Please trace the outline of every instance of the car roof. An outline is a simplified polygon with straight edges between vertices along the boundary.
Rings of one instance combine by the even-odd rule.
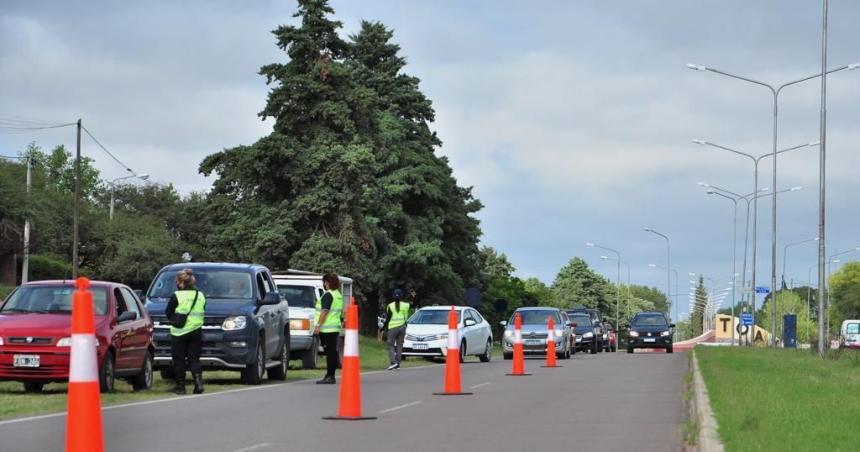
[[[554,310],[559,311],[559,308],[555,307],[521,307],[516,309],[516,311],[528,311],[547,310]]]
[[[186,263],[177,263],[164,266],[161,271],[178,271],[187,268],[195,269],[208,268],[212,268],[226,270],[231,270],[254,271],[268,269],[264,266],[259,264],[237,263],[211,262],[190,262]]]
[[[450,311],[452,306],[451,305],[443,306],[439,305],[436,305],[432,306],[425,306],[418,309],[421,310],[446,310]],[[471,307],[465,306],[454,306],[455,310],[457,311],[461,311]]]
[[[75,280],[69,279],[67,280],[51,280],[29,281],[21,286],[35,286],[60,285],[75,287]],[[129,287],[126,285],[121,283],[115,282],[95,280],[89,280],[90,287]]]

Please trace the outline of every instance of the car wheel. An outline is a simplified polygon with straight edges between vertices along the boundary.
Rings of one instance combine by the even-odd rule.
[[[151,354],[147,351],[140,373],[132,378],[131,381],[133,387],[135,391],[143,390],[147,390],[151,389],[153,382],[153,359]]]
[[[115,383],[115,369],[114,358],[111,352],[107,352],[104,358],[99,374],[99,379],[100,389],[102,393],[110,393],[114,391]]]
[[[669,354],[673,353],[673,346],[671,345],[666,348],[666,353],[671,353]]]
[[[278,357],[279,363],[278,365],[267,370],[267,375],[269,380],[285,381],[287,378],[287,372],[289,364],[289,346],[287,341],[285,340],[281,347],[281,352]]]
[[[262,342],[263,338],[261,337],[257,346],[254,361],[246,365],[245,369],[242,370],[242,382],[248,385],[257,385],[261,384],[265,367],[265,355]]]
[[[38,382],[24,382],[24,389],[26,393],[41,393],[43,389],[44,385],[44,383]]]
[[[632,354],[634,349],[632,347],[628,347],[627,349],[627,353],[629,354]]]
[[[484,354],[480,355],[479,356],[479,360],[482,362],[487,363],[485,362],[490,362],[492,357],[492,348],[493,348],[491,339],[488,339],[485,350]]]
[[[165,367],[167,368],[162,368],[159,370],[160,376],[163,380],[173,380],[175,377],[175,372],[173,367]]]
[[[319,340],[318,336],[314,336],[313,342],[311,348],[303,352],[301,357],[303,369],[316,369],[318,364],[318,356]]]
[[[510,360],[513,358],[513,354],[511,353],[504,352],[503,355],[503,359],[506,360]]]
[[[460,344],[459,355],[459,359],[460,363],[464,363],[466,358],[466,343],[464,339]]]

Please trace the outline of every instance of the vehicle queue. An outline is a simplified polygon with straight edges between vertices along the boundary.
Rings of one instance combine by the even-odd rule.
[[[353,280],[340,276],[336,295],[342,304],[324,309],[330,320],[320,319],[320,302],[330,291],[321,274],[296,270],[273,272],[261,265],[217,263],[182,263],[162,267],[145,293],[112,282],[93,282],[100,389],[111,393],[117,378],[128,381],[136,391],[151,389],[154,371],[159,371],[163,379],[176,379],[177,392],[184,380],[177,380],[177,369],[184,373],[185,365],[176,366],[173,348],[177,341],[175,319],[168,317],[168,302],[174,297],[173,310],[188,316],[196,304],[190,296],[185,304],[176,304],[177,278],[183,271],[193,272],[197,289],[206,301],[191,329],[200,329],[199,349],[193,365],[195,369],[237,370],[243,384],[258,385],[265,379],[285,381],[290,359],[299,359],[303,368],[316,369],[321,348],[320,326],[336,339],[328,347],[332,355],[329,374],[343,352],[342,311],[353,295]],[[0,381],[21,381],[28,392],[39,392],[46,383],[68,381],[71,301],[74,281],[34,281],[16,288],[0,306]],[[578,351],[594,354],[618,350],[617,332],[598,310],[579,306],[564,310],[553,307],[521,307],[499,325],[503,328],[500,340],[504,359],[511,359],[514,348],[514,317],[519,316],[522,322],[522,344],[525,355],[546,355],[548,339],[553,338],[557,358],[568,359]],[[449,345],[448,316],[452,306],[426,306],[412,312],[410,302],[403,301],[404,308],[387,306],[388,315],[381,325],[397,324],[388,330],[402,330],[402,338],[391,341],[391,371],[399,368],[400,360],[407,357],[446,358]],[[491,362],[494,342],[493,327],[479,310],[470,306],[453,306],[456,313],[459,361],[475,356],[482,362]],[[662,313],[639,313],[629,327],[628,354],[638,347],[663,348],[672,353],[671,325]],[[195,375],[195,388],[202,392],[199,370]],[[392,295],[403,298],[404,294],[399,288]],[[553,320],[553,330],[548,329],[548,318]]]

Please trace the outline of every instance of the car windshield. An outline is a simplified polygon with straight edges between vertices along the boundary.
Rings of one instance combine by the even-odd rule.
[[[592,327],[591,324],[591,317],[586,314],[577,314],[570,317],[571,321],[572,322],[577,324],[576,328],[576,332],[586,331],[590,331]]]
[[[245,272],[237,271],[210,269],[194,269],[194,274],[196,281],[196,288],[202,292],[208,299],[247,300],[253,298],[251,274]],[[166,271],[159,274],[149,291],[148,298],[170,298],[177,289],[175,284],[177,271]]]
[[[652,315],[639,315],[634,318],[632,325],[637,326],[667,326],[666,320],[664,316],[659,314],[654,314]]]
[[[848,323],[846,327],[846,334],[860,334],[860,323]]]
[[[0,309],[0,313],[4,314],[17,313],[50,313],[71,314],[72,306],[72,295],[75,289],[71,286],[65,285],[35,285],[19,287],[7,300]],[[107,312],[107,289],[100,287],[92,287],[95,315],[104,316]]]
[[[423,309],[417,311],[408,319],[407,323],[412,324],[444,325],[448,323],[448,318],[450,310],[444,309]],[[459,324],[461,316],[461,311],[457,311],[457,320]]]
[[[287,300],[290,307],[314,308],[316,301],[315,288],[310,286],[278,285],[277,288],[280,294]]]
[[[559,324],[560,320],[558,311],[552,310],[522,310],[518,312],[522,319],[522,324],[533,325],[546,325],[548,317],[552,316],[556,324]],[[510,321],[513,325],[515,315],[513,315]]]

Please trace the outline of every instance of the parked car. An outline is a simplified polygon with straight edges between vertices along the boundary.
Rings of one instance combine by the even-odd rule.
[[[46,383],[68,381],[71,338],[72,295],[75,289],[73,281],[40,281],[25,284],[14,290],[0,308],[0,381],[23,381],[26,392],[40,392]],[[140,301],[128,286],[111,282],[91,281],[90,288],[93,294],[95,318],[95,334],[97,341],[97,359],[101,392],[112,392],[117,378],[128,380],[136,391],[150,389],[153,381],[153,323]]]
[[[841,326],[840,334],[841,338],[840,345],[840,349],[848,348],[852,349],[856,349],[860,348],[860,320],[844,320]]]
[[[265,374],[272,380],[286,380],[290,342],[288,304],[277,290],[269,270],[265,266],[249,264],[210,263],[185,263],[166,266],[159,271],[146,295],[146,307],[154,321],[155,363],[163,378],[170,379],[174,377],[171,357],[169,324],[165,316],[166,306],[175,289],[175,280],[177,272],[185,268],[193,269],[198,288],[206,297],[203,331],[203,348],[200,360],[203,368],[240,371],[242,381],[247,384],[260,384]]]
[[[289,270],[272,273],[278,291],[287,301],[289,306],[290,338],[290,359],[301,359],[303,369],[316,369],[318,362],[318,358],[321,348],[318,336],[314,336],[315,304],[317,299],[321,298],[324,292],[322,281],[322,274],[297,270]],[[341,290],[346,304],[352,298],[352,279],[340,276]]]
[[[403,351],[403,356],[443,357],[448,355],[448,319],[451,306],[432,306],[418,309],[407,321]],[[458,306],[454,308],[458,318],[458,334],[460,338],[459,350],[461,363],[470,355],[477,356],[481,362],[489,362],[492,357],[493,339],[490,325],[482,315],[474,308]]]
[[[634,348],[664,348],[667,353],[673,353],[673,330],[675,325],[669,322],[665,314],[661,312],[640,312],[634,316],[629,326],[629,331],[627,349],[627,353],[633,353]]]
[[[592,323],[596,340],[596,351],[592,353],[603,352],[605,345],[604,332],[602,315],[599,310],[585,307],[583,306],[578,306],[571,309],[565,310],[569,316],[578,313],[587,313],[591,318],[591,323]]]
[[[584,312],[577,312],[568,314],[571,323],[577,325],[574,329],[575,337],[575,350],[590,352],[594,354],[598,353],[599,346],[598,335],[591,314]]]
[[[573,351],[570,345],[572,332],[571,321],[558,308],[544,307],[523,307],[516,310],[509,321],[503,323],[505,328],[503,343],[503,351],[504,359],[511,359],[513,355],[514,329],[514,319],[517,313],[521,315],[522,325],[521,331],[524,354],[546,354],[546,346],[548,335],[553,333],[556,346],[556,355],[562,359],[569,359]],[[549,332],[547,328],[547,321],[549,317],[553,318],[555,325],[555,331]]]

